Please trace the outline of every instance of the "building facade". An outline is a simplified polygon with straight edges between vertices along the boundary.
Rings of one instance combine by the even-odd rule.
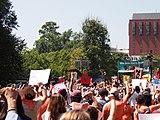
[[[156,56],[160,55],[160,13],[134,13],[132,19],[129,20],[129,54],[130,56],[137,55],[146,55],[150,52],[152,55],[156,55]]]

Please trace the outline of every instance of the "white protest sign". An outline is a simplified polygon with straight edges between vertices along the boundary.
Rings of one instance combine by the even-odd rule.
[[[159,89],[160,91],[160,84],[150,83],[148,85],[151,90],[152,91],[156,91],[154,90]]]
[[[160,113],[155,113],[157,114],[139,114],[139,120],[160,120]]]
[[[52,93],[59,93],[61,90],[66,89],[67,89],[66,85],[63,83],[60,83],[56,84],[53,86]]]
[[[36,85],[37,83],[41,83],[45,84],[48,83],[49,76],[50,74],[50,70],[52,69],[47,69],[45,70],[31,70],[29,80],[29,85]]]
[[[77,79],[77,72],[71,72],[71,76],[74,76],[73,80],[76,81]]]
[[[148,81],[143,79],[132,79],[132,85],[134,89],[136,85],[137,86],[140,86],[140,82],[142,85],[143,89],[146,89],[146,84],[147,86]]]

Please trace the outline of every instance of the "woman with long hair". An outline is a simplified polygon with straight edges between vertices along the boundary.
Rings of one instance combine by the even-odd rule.
[[[56,93],[57,94],[54,94],[51,96],[49,104],[46,111],[42,116],[42,120],[59,120],[59,119],[64,112],[66,112],[65,101],[64,97],[60,94]]]

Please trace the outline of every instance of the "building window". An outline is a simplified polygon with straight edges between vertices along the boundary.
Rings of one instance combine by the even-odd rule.
[[[157,37],[155,35],[154,44],[155,48],[157,48]]]
[[[142,35],[143,33],[143,22],[139,22],[139,35]]]
[[[135,48],[135,42],[133,42],[132,46],[133,44],[133,48]]]
[[[135,50],[134,48],[132,52],[133,54],[134,56],[135,54]]]
[[[136,33],[136,22],[132,22],[132,35],[135,35]]]
[[[154,22],[154,35],[157,35],[158,33],[158,22]]]
[[[142,53],[142,49],[140,49],[140,53]]]
[[[155,54],[157,54],[157,50],[155,48],[154,53]]]
[[[150,33],[150,22],[146,22],[146,35],[149,35]]]

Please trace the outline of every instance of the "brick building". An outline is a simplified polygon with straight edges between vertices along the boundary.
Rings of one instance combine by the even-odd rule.
[[[129,20],[129,54],[130,56],[135,55],[145,55],[149,52],[153,53],[151,54],[156,56],[160,55],[160,13],[134,13],[132,19]]]

